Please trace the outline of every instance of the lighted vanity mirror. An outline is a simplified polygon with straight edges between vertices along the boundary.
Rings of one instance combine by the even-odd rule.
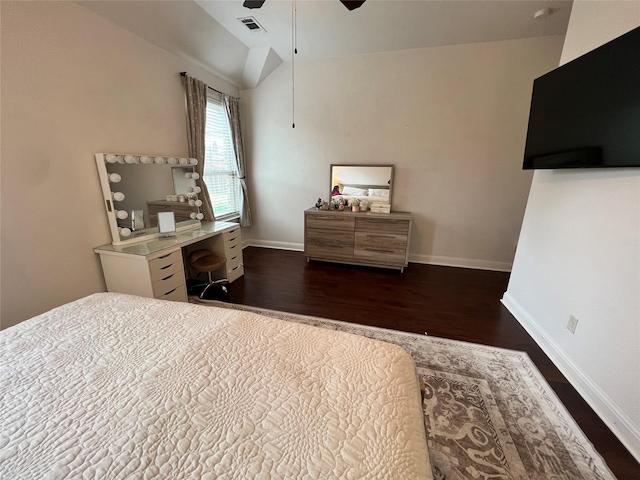
[[[197,163],[197,159],[138,155],[107,154],[101,153],[95,155],[105,202],[105,206],[112,236],[113,244],[119,245],[147,240],[159,236],[158,221],[158,214],[162,212],[173,212],[176,220],[176,229],[180,231],[198,227],[203,216],[199,208],[202,203],[198,198],[199,189],[196,185],[197,174],[192,166]]]
[[[340,165],[332,164],[330,171],[330,198],[335,201],[342,198],[346,201],[352,198],[356,198],[367,201],[369,205],[374,203],[391,204],[392,198],[393,174],[393,165]]]

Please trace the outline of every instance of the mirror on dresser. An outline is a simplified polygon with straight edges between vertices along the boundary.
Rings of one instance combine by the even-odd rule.
[[[393,176],[393,165],[380,165],[368,164],[364,165],[332,164],[330,170],[330,199],[336,201],[341,198],[347,201],[352,198],[356,198],[367,201],[369,205],[376,203],[383,204],[391,206],[392,198]]]
[[[202,204],[198,197],[199,189],[196,185],[197,174],[192,166],[198,163],[196,159],[159,156],[112,154],[99,153],[95,155],[104,197],[106,211],[114,244],[118,245],[150,239],[159,234],[157,223],[158,212],[173,212],[178,230],[198,227],[203,216],[199,208]]]

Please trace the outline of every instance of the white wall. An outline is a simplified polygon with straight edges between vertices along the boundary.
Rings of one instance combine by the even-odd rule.
[[[393,210],[414,212],[414,229],[411,242],[410,261],[510,270],[532,175],[521,168],[533,79],[557,66],[562,46],[561,36],[421,49],[301,62],[295,63],[295,130],[292,126],[291,62],[282,65],[255,90],[241,91],[246,108],[247,150],[250,159],[249,180],[255,224],[242,235],[254,244],[303,249],[303,210],[314,205],[318,197],[328,198],[330,190],[329,167],[330,163],[395,163]]]
[[[188,154],[183,89],[178,72],[186,70],[218,89],[237,95],[237,89],[206,71],[151,44],[72,2],[1,2],[2,56],[1,89],[2,156],[1,253],[1,324],[4,328],[63,303],[105,289],[99,261],[92,248],[111,241],[93,153],[109,151],[184,156]]]
[[[537,171],[534,176],[511,278],[504,302],[588,402],[640,461],[640,169],[625,169],[577,171]],[[561,62],[565,63],[640,25],[640,2],[601,2],[579,1],[574,3]],[[574,335],[569,332],[566,325],[572,313],[580,320]]]

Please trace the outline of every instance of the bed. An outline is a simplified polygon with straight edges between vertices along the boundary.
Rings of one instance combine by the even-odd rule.
[[[358,336],[270,318],[248,312],[102,292],[74,301],[0,332],[0,398],[0,478],[13,479],[39,478],[250,479],[301,478],[379,479],[431,479],[418,383],[412,359],[400,347]]]

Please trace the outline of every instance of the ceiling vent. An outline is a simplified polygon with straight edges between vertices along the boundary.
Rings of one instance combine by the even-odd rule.
[[[251,33],[265,33],[266,31],[257,21],[254,17],[251,16],[247,17],[237,18]]]

